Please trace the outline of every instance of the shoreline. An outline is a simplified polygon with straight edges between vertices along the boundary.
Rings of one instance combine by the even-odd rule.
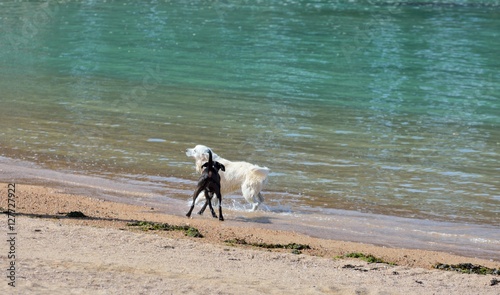
[[[264,230],[275,230],[283,232],[290,232],[321,240],[348,241],[359,244],[399,249],[435,251],[459,256],[500,261],[498,254],[500,243],[500,231],[491,226],[406,218],[394,216],[365,213],[336,209],[321,213],[306,209],[295,212],[289,210],[281,211],[281,207],[268,207],[266,203],[262,209],[252,213],[241,209],[241,205],[229,203],[242,201],[229,196],[222,208],[230,218],[226,224],[230,223],[235,227],[245,230],[249,228],[260,228]],[[97,175],[77,174],[73,171],[47,169],[35,163],[10,158],[0,157],[0,170],[3,175],[0,183],[8,181],[48,188],[69,195],[76,195],[121,204],[156,209],[147,214],[155,213],[161,215],[176,217],[178,222],[187,222],[184,214],[190,204],[190,199],[180,200],[178,196],[188,196],[192,192],[186,190],[186,182],[169,184],[152,182],[130,181],[126,178],[110,178]],[[193,222],[201,218],[195,214]],[[203,215],[202,220],[209,219]]]
[[[16,188],[17,216],[49,220],[60,223],[84,226],[112,228],[123,230],[129,230],[127,223],[138,221],[143,221],[191,226],[200,230],[204,237],[201,241],[215,244],[224,245],[226,240],[237,239],[243,239],[250,243],[260,243],[279,244],[297,243],[310,245],[312,249],[303,252],[308,255],[332,258],[353,252],[367,252],[388,262],[403,266],[429,268],[434,264],[439,262],[453,264],[468,262],[494,268],[500,267],[500,262],[489,259],[484,259],[452,254],[446,252],[379,246],[373,244],[353,242],[313,237],[294,231],[288,231],[268,229],[246,223],[229,219],[223,222],[213,219],[208,213],[202,216],[196,215],[191,218],[167,214],[149,206],[133,205],[113,202],[89,196],[67,193],[63,189],[17,183]],[[88,217],[80,218],[69,218],[64,215],[73,211],[83,212]],[[2,196],[7,196],[7,183],[0,183],[0,192]],[[7,209],[7,197],[0,200],[0,207]]]
[[[238,196],[227,196],[223,205],[225,213],[233,214],[231,218],[234,225],[243,228],[254,227],[300,233],[308,236],[330,240],[349,241],[364,244],[373,244],[382,247],[416,249],[445,252],[461,256],[481,258],[488,260],[495,256],[500,246],[500,231],[493,226],[488,225],[460,223],[408,218],[335,209],[317,212],[313,209],[284,207],[265,204],[262,209],[255,212],[248,212],[244,209],[244,200]],[[191,191],[187,189],[195,185],[186,180],[176,179],[172,182],[135,179],[118,175],[112,178],[102,175],[78,174],[70,170],[56,170],[45,168],[40,164],[0,156],[0,170],[3,176],[0,182],[15,181],[22,183],[48,187],[61,190],[69,194],[95,197],[103,200],[132,205],[155,207],[157,213],[176,216],[184,220],[184,212],[189,207]],[[181,200],[180,195],[186,198]]]
[[[498,269],[500,263],[490,260],[472,258],[432,251],[383,247],[366,244],[314,238],[295,232],[273,230],[250,226],[242,227],[235,220],[217,221],[206,215],[191,219],[162,213],[155,208],[111,202],[89,196],[69,194],[62,189],[16,183],[16,218],[18,222],[18,239],[30,243],[19,243],[19,286],[35,292],[40,285],[27,281],[36,279],[37,268],[45,269],[62,290],[79,284],[71,281],[72,276],[79,276],[78,270],[92,276],[101,276],[109,271],[120,277],[138,272],[142,264],[136,269],[122,260],[135,258],[147,260],[154,264],[155,258],[162,260],[165,249],[180,251],[175,264],[154,266],[168,269],[169,274],[187,259],[192,262],[191,268],[183,270],[191,275],[200,275],[198,268],[220,269],[217,273],[207,276],[216,279],[209,282],[196,282],[176,276],[182,283],[182,288],[172,289],[172,293],[182,292],[193,293],[202,292],[196,288],[207,284],[213,290],[219,290],[223,293],[236,294],[245,291],[256,294],[264,290],[249,288],[244,283],[241,287],[240,282],[230,281],[226,287],[219,287],[216,277],[225,269],[240,265],[227,276],[246,278],[244,274],[236,274],[240,270],[245,272],[247,267],[252,267],[250,271],[262,271],[262,267],[289,273],[290,268],[307,265],[304,270],[312,281],[303,292],[313,294],[351,294],[360,290],[376,290],[417,294],[430,291],[471,294],[481,289],[483,294],[498,294],[500,286],[490,286],[488,282],[499,277],[494,275],[469,275],[432,269],[432,265],[438,263],[454,264],[471,263]],[[143,231],[126,225],[133,221],[144,221],[166,223],[183,226],[188,225],[196,228],[203,234],[203,238],[186,237],[181,231]],[[249,243],[287,244],[292,243],[308,245],[312,249],[304,249],[300,255],[292,254],[289,249],[262,249],[246,245],[229,244],[227,240],[243,240]],[[337,257],[350,253],[361,253],[374,256],[395,265],[380,263],[370,264],[358,259]],[[269,274],[253,283],[253,287],[263,284],[272,290],[278,279]],[[100,253],[114,253],[115,248],[120,250],[122,257],[107,261],[107,266],[93,259],[104,259]],[[325,272],[332,276],[354,276],[344,281],[331,278],[329,282],[316,281]],[[165,244],[164,249],[144,250],[150,246],[150,239]],[[281,293],[285,287],[290,292],[299,290],[296,284],[279,285],[280,290],[272,293]],[[69,218],[64,215],[72,211],[81,211],[87,218]],[[106,290],[122,290],[110,278]],[[367,284],[356,281],[362,279],[358,275],[379,282]],[[7,183],[1,183],[0,195],[7,196]],[[7,208],[7,197],[0,201],[0,207]],[[4,214],[0,226],[6,228],[7,218]],[[71,279],[59,281],[61,272]],[[94,267],[86,264],[89,259],[98,264]],[[39,248],[45,238],[48,246]],[[212,260],[223,255],[223,262]],[[200,263],[206,259],[215,265]],[[321,271],[311,266],[322,265]],[[164,283],[156,282],[154,286],[160,287]],[[98,252],[88,250],[98,246]],[[127,264],[127,271],[122,270],[123,264]],[[2,264],[8,263],[2,255]],[[136,287],[146,288],[139,283]],[[138,242],[131,246],[130,241]],[[240,266],[242,260],[248,261]],[[0,289],[5,289],[6,282]],[[204,249],[210,249],[207,254]]]

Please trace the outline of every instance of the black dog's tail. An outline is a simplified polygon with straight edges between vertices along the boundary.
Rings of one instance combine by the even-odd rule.
[[[210,169],[210,167],[213,167],[212,153],[211,150],[207,150],[207,151],[209,155],[209,157],[208,162],[205,163],[201,166],[202,168],[206,167]]]
[[[208,166],[211,167],[213,166],[212,154],[211,150],[208,150],[209,158],[208,162]]]

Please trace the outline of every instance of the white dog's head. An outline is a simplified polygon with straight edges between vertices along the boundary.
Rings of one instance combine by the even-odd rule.
[[[190,149],[189,147],[186,151],[186,156],[195,158],[196,162],[196,170],[201,173],[201,166],[203,163],[208,161],[208,150],[212,151],[213,161],[214,160],[215,161],[220,158],[219,157],[218,155],[213,152],[209,147],[202,145],[196,145],[195,148]]]

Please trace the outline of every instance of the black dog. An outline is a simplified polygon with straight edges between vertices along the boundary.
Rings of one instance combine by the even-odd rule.
[[[224,219],[222,213],[221,202],[220,181],[220,177],[218,173],[219,168],[220,170],[225,171],[224,165],[216,161],[214,163],[212,159],[212,154],[210,150],[208,150],[209,158],[208,162],[204,163],[201,168],[206,167],[203,171],[201,176],[198,182],[197,188],[194,193],[192,206],[186,215],[188,217],[190,217],[193,209],[194,209],[196,199],[203,190],[205,195],[206,201],[202,208],[198,214],[202,215],[208,205],[214,218],[218,218],[212,206],[211,200],[214,193],[216,194],[218,199],[219,205],[219,220],[223,221]]]

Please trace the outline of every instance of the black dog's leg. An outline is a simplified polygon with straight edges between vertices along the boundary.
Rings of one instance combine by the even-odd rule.
[[[201,192],[203,189],[203,187],[199,186],[201,187],[198,187],[193,196],[193,201],[191,206],[190,209],[186,215],[188,217],[190,217],[195,205],[195,202],[197,197]]]
[[[222,213],[222,209],[221,202],[222,198],[221,196],[220,189],[217,189],[216,194],[218,199],[219,205],[219,219],[220,221],[224,221],[224,219]],[[216,217],[215,215],[214,217]]]
[[[202,215],[203,214],[205,210],[208,205],[208,202],[210,201],[206,200],[203,206],[199,212],[197,213],[200,215]]]
[[[214,217],[212,218],[217,218],[217,216],[213,208],[211,200],[212,199],[208,194],[205,190],[206,198],[206,203],[207,201],[212,215]],[[213,196],[213,193],[210,194]]]
[[[209,196],[208,199],[205,195],[206,199],[206,200],[203,206],[199,212],[197,213],[200,215],[202,215],[203,214],[205,210],[208,205],[208,202],[212,202],[211,201],[213,197],[213,192],[209,192]]]

